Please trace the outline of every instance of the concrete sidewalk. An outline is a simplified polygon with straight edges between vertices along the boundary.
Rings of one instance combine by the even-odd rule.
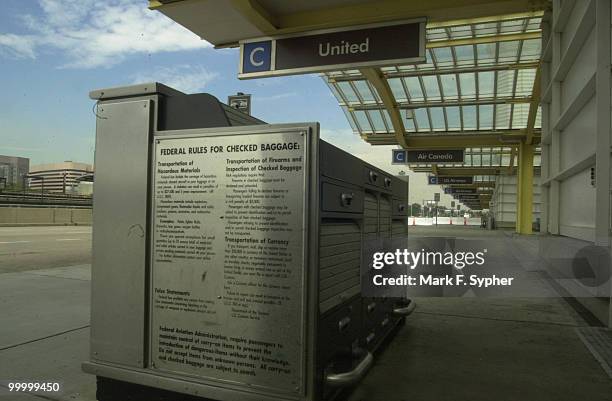
[[[88,358],[89,341],[90,269],[88,264],[69,267],[0,274],[0,381],[5,383],[0,385],[0,400],[4,401],[35,400],[95,401],[95,378],[81,372],[80,364]],[[62,387],[62,394],[49,394],[31,395],[10,393],[5,386],[6,382],[11,380],[33,382],[60,382]]]
[[[409,238],[418,243],[421,238],[452,237],[457,245],[470,240],[486,239],[489,246],[493,245],[497,249],[489,249],[489,255],[506,270],[525,275],[530,285],[529,290],[539,293],[539,298],[486,298],[481,297],[443,298],[416,298],[417,308],[397,336],[377,358],[374,366],[365,379],[350,395],[349,401],[540,401],[544,400],[567,401],[587,400],[594,401],[612,400],[612,382],[603,369],[579,338],[575,328],[589,326],[586,322],[539,272],[544,268],[538,264],[537,237],[515,236],[502,230],[490,231],[474,227],[447,227],[410,227]]]
[[[585,324],[567,305],[562,298],[521,299],[442,298],[422,298],[417,301],[417,309],[395,338],[377,359],[374,366],[364,380],[349,397],[350,401],[539,401],[547,400],[566,401],[586,400],[593,401],[604,401],[612,399],[612,382],[578,337],[574,329]]]

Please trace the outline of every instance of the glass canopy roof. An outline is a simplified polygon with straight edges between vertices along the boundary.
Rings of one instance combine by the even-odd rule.
[[[397,105],[406,134],[425,135],[479,134],[484,133],[505,134],[523,131],[527,128],[531,97],[541,52],[541,17],[502,17],[486,22],[454,24],[427,24],[427,62],[419,65],[401,65],[381,68]],[[394,131],[390,116],[375,88],[357,69],[325,73],[323,77],[338,101],[354,131],[367,141],[376,144],[396,144],[391,135]],[[462,166],[508,166],[511,159],[511,147],[466,149],[466,161]],[[536,134],[541,126],[541,116],[538,108],[534,126]],[[376,140],[383,137],[389,138],[393,142]]]

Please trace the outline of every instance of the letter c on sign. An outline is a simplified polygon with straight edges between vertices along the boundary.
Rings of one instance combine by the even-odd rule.
[[[264,61],[263,60],[257,61],[255,59],[255,54],[258,52],[264,52],[264,48],[262,47],[255,47],[251,52],[249,57],[251,65],[258,67],[262,65],[263,65]]]

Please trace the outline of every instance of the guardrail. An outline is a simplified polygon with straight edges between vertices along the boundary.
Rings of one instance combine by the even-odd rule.
[[[76,195],[69,195],[48,193],[16,192],[0,192],[0,205],[40,205],[59,206],[63,205],[68,206],[87,206],[91,207],[92,203],[92,198],[88,196]]]

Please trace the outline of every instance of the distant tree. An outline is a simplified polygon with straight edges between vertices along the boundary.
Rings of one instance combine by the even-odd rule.
[[[422,209],[420,204],[418,203],[413,203],[411,206],[409,213],[410,213],[410,216],[421,216]]]

